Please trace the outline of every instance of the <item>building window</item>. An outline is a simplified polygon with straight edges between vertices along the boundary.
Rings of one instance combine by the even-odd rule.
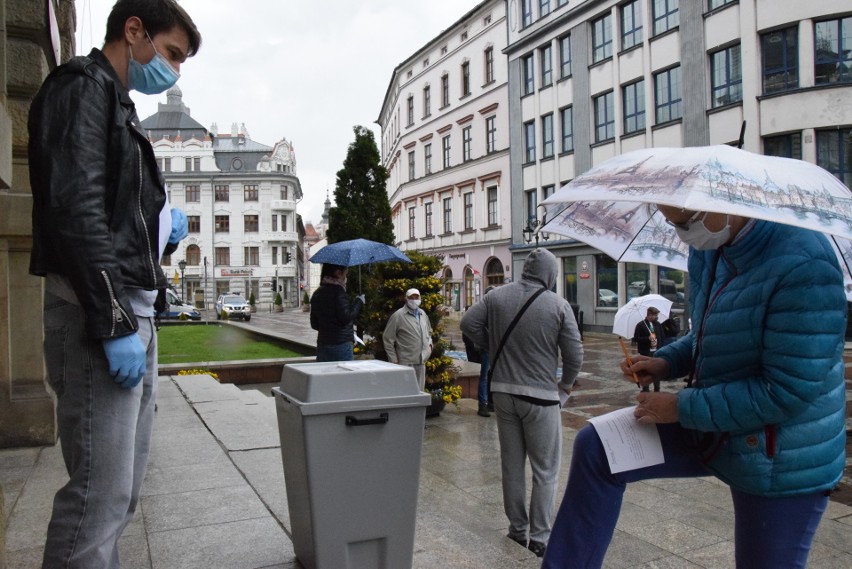
[[[215,247],[214,251],[215,253],[215,265],[230,265],[230,248],[226,247]]]
[[[187,216],[188,232],[191,233],[200,233],[200,216]]]
[[[442,46],[440,51],[441,55],[446,55],[448,51],[448,47],[449,46],[446,45]]]
[[[215,201],[220,202],[229,202],[229,185],[214,185],[214,191]]]
[[[742,75],[740,45],[735,45],[712,54],[711,56],[712,108],[718,107],[742,101]]]
[[[521,0],[521,19],[522,29],[532,24],[532,0]]]
[[[559,38],[560,62],[560,78],[566,78],[572,75],[570,34]]]
[[[494,81],[494,58],[493,47],[489,47],[484,50],[485,72],[485,84],[489,84]]]
[[[627,85],[622,88],[623,111],[624,123],[623,130],[625,134],[644,131],[646,125],[645,116],[644,83],[644,79]]]
[[[535,121],[527,121],[524,125],[525,163],[531,163],[536,160],[535,143],[536,143],[535,136]]]
[[[817,85],[852,82],[852,17],[819,22],[815,23],[815,81]]]
[[[445,74],[441,77],[442,97],[442,108],[449,106],[449,99],[450,101],[449,92],[449,78],[447,74]]]
[[[274,233],[278,231],[278,215],[272,215],[271,218],[271,229]]]
[[[552,46],[548,45],[540,50],[540,55],[541,77],[542,88],[552,85],[553,80],[552,63]]]
[[[622,42],[621,49],[628,49],[642,43],[642,23],[641,4],[639,0],[634,0],[620,7],[621,17],[621,36]]]
[[[797,159],[802,160],[801,132],[787,134],[763,138],[765,155]]]
[[[487,199],[488,221],[488,226],[496,226],[498,223],[498,189],[495,185],[491,187],[487,188]]]
[[[416,211],[415,213],[416,207],[412,206],[408,208],[408,227],[409,239],[416,239],[415,228],[415,219]]]
[[[552,158],[554,155],[554,144],[553,121],[553,114],[550,113],[541,117],[542,139],[542,159]]]
[[[258,201],[258,184],[245,184],[244,187],[244,201]]]
[[[198,266],[201,260],[200,247],[197,245],[192,244],[192,245],[187,246],[185,253],[185,258],[187,265],[194,266]]]
[[[214,232],[219,233],[229,233],[229,215],[215,215],[214,218]]]
[[[274,246],[271,249],[271,259],[272,265],[277,265],[278,263],[278,247]]]
[[[539,12],[541,18],[549,14],[551,10],[551,4],[550,0],[540,0],[540,10]]]
[[[431,91],[430,86],[426,86],[423,90],[423,99],[424,113],[423,117],[425,118],[431,116]]]
[[[280,199],[283,200],[288,200],[288,186],[286,185],[281,185],[280,188]]]
[[[425,215],[425,233],[426,237],[433,237],[432,216],[432,202],[424,203]]]
[[[289,219],[287,215],[281,215],[281,231],[288,231],[288,219]]]
[[[560,110],[561,132],[561,152],[568,152],[574,150],[573,143],[573,107],[569,106]]]
[[[445,169],[450,167],[450,153],[451,149],[450,140],[450,135],[442,137],[442,167]]]
[[[656,124],[660,124],[682,118],[682,96],[681,73],[680,66],[659,73],[654,76],[655,86],[655,116]]]
[[[598,306],[616,308],[618,307],[618,263],[608,255],[600,254],[595,256],[597,285],[598,291]]]
[[[708,10],[713,10],[732,3],[739,0],[709,0],[708,5]]]
[[[833,174],[848,186],[852,186],[852,129],[847,128],[824,131],[817,131],[816,135],[817,143],[817,164]]]
[[[468,126],[462,129],[463,141],[463,161],[467,162],[467,161],[471,160],[471,126]]]
[[[521,59],[523,76],[522,96],[528,95],[534,93],[534,65],[533,54],[529,54]]]
[[[548,186],[543,186],[542,190],[543,196],[546,199],[553,195],[555,192],[555,185],[546,185]]]
[[[192,169],[192,158],[190,157],[186,157],[185,160],[185,171],[191,171]]]
[[[160,264],[162,266],[171,266],[172,264],[171,259],[171,255],[164,255],[161,257]]]
[[[200,186],[196,185],[187,185],[185,188],[185,198],[186,202],[200,202]]]
[[[534,190],[526,190],[525,195],[526,218],[528,222],[536,220],[537,200],[537,190],[533,189]]]
[[[473,230],[473,192],[468,192],[463,195],[464,215],[464,230]]]
[[[653,0],[653,9],[654,35],[659,35],[671,29],[678,27],[679,23],[679,19],[678,0]]]
[[[557,0],[557,7],[561,7],[567,4],[568,4],[569,0]]]
[[[259,247],[244,247],[244,264],[248,266],[259,266]]]
[[[490,154],[496,150],[496,116],[492,116],[487,118],[485,122],[486,130],[486,152]]]
[[[613,91],[601,95],[593,98],[594,103],[595,121],[595,142],[603,142],[614,138],[615,134],[614,98]]]
[[[415,152],[411,150],[408,154],[408,177],[409,181],[414,180],[415,176]]]
[[[460,37],[460,41],[464,42],[465,41],[468,39],[468,31],[465,31],[461,33]]]
[[[462,98],[471,94],[470,81],[470,69],[469,62],[465,61],[461,66],[461,78]]]
[[[763,87],[763,93],[765,94],[798,88],[798,30],[796,26],[767,33],[761,36]]]
[[[593,63],[600,62],[612,57],[612,49],[613,45],[612,34],[612,14],[607,15],[592,22]]]
[[[432,173],[432,145],[427,143],[424,147],[424,172],[426,176]]]
[[[259,228],[259,216],[252,214],[250,215],[244,215],[244,232],[258,232]]]
[[[444,234],[452,232],[452,197],[448,197],[443,199],[443,230]]]
[[[196,171],[200,171],[200,157],[194,157],[193,160],[193,169]]]
[[[411,94],[407,99],[407,126],[411,127],[414,123],[414,98]]]
[[[163,170],[166,172],[171,172],[171,157],[167,157],[163,159]]]

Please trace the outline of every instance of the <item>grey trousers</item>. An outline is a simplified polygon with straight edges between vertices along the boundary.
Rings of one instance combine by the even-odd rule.
[[[523,541],[529,539],[547,544],[554,519],[554,512],[562,445],[560,410],[559,405],[543,406],[530,403],[501,392],[493,392],[493,398],[497,419],[501,458],[504,510],[509,522],[509,536]],[[532,472],[532,490],[528,513],[526,505],[526,491],[525,464],[528,456]]]
[[[84,328],[85,316],[81,307],[47,294],[44,308],[45,352],[49,383],[58,397],[57,417],[60,441],[69,480],[55,495],[45,548],[43,568],[104,568],[115,569],[119,567],[118,539],[134,515],[146,466],[153,422],[157,373],[157,347],[152,318],[138,318],[140,339],[147,348],[147,371],[142,381],[134,389],[123,389],[112,380],[101,341],[88,338]]]

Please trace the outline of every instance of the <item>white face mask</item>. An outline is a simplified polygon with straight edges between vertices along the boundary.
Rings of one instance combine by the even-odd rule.
[[[412,299],[407,299],[406,304],[409,309],[413,311],[414,310],[418,309],[421,303],[421,300],[417,299],[416,300]]]
[[[712,232],[703,224],[707,214],[706,212],[702,217],[688,223],[686,227],[675,225],[676,232],[681,240],[698,250],[712,250],[717,249],[727,243],[730,238],[731,228],[728,215],[726,215],[726,224],[720,231]]]

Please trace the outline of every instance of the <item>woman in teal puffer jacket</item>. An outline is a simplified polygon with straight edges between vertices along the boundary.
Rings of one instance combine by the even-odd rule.
[[[644,386],[655,380],[690,376],[690,387],[677,393],[641,393],[635,415],[640,423],[657,423],[665,455],[665,464],[612,475],[594,428],[588,426],[577,435],[567,487],[542,568],[600,567],[619,515],[622,496],[628,482],[654,478],[716,475],[730,486],[735,512],[735,539],[737,568],[804,568],[813,536],[828,502],[828,493],[841,478],[845,462],[845,388],[843,354],[846,319],[846,302],[842,273],[828,240],[822,234],[783,225],[722,214],[709,214],[659,206],[662,213],[691,247],[689,260],[691,333],[656,352],[654,358],[636,357],[632,364],[621,363],[626,375],[636,373]]]

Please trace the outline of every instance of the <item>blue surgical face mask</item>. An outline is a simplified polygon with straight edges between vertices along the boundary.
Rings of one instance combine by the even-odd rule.
[[[180,75],[156,49],[150,37],[145,33],[155,52],[154,56],[148,64],[141,64],[133,58],[132,49],[130,49],[130,58],[128,72],[129,88],[145,94],[160,94],[175,85]]]

